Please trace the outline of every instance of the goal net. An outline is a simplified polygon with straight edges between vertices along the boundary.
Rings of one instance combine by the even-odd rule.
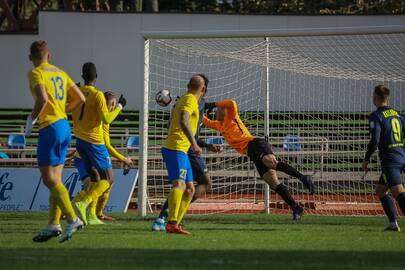
[[[159,150],[167,133],[170,109],[158,106],[154,98],[157,91],[168,88],[174,98],[185,93],[188,80],[194,73],[204,73],[210,80],[206,97],[207,102],[234,99],[238,104],[241,118],[253,135],[259,137],[268,136],[274,152],[279,159],[286,161],[305,174],[313,175],[316,186],[315,195],[309,195],[301,183],[282,173],[278,173],[279,180],[287,185],[296,200],[305,207],[307,213],[334,215],[374,215],[383,213],[372,189],[381,174],[376,154],[371,161],[371,170],[365,177],[360,169],[369,137],[367,116],[374,109],[371,98],[375,84],[385,84],[392,90],[391,105],[398,110],[404,110],[405,94],[403,90],[405,81],[405,33],[389,34],[346,35],[246,38],[176,39],[151,39],[146,42],[146,89],[149,101],[148,106],[147,138],[148,142],[147,161],[147,201],[149,210],[158,210],[165,200],[170,189],[164,164]],[[204,151],[203,155],[212,180],[212,188],[203,198],[199,198],[190,208],[191,213],[249,213],[269,210],[275,213],[287,213],[288,206],[272,191],[268,192],[268,187],[261,179],[248,157],[241,156],[224,142],[224,151],[216,154]],[[220,138],[220,134],[202,127],[201,138],[210,141]]]

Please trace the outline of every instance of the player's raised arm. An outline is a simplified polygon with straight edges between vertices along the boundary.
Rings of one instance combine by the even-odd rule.
[[[212,120],[207,117],[204,114],[203,121],[204,126],[208,127],[209,128],[214,129],[218,131],[220,131],[221,123],[218,121]]]
[[[121,94],[118,105],[113,111],[109,112],[105,99],[102,93],[100,93],[102,92],[98,93],[96,97],[96,101],[98,104],[97,109],[99,116],[101,120],[104,124],[109,124],[115,120],[115,119],[121,111],[126,104],[126,99]]]
[[[229,118],[233,118],[237,115],[238,111],[237,103],[233,100],[229,99],[230,100],[225,100],[217,102],[216,101],[216,106],[219,107],[223,108],[227,110],[227,112],[226,116]]]

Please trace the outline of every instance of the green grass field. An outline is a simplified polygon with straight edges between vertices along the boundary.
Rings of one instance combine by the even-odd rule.
[[[185,226],[192,232],[194,236],[169,235],[150,231],[151,219],[143,220],[133,214],[117,215],[118,220],[107,225],[88,227],[74,235],[72,241],[59,244],[55,238],[46,243],[34,243],[30,240],[46,222],[46,214],[38,213],[18,213],[0,212],[0,269],[151,269],[267,269],[295,269],[405,269],[405,233],[381,232],[387,221],[382,217],[326,217],[306,216],[298,223],[291,222],[290,216],[281,216],[260,214],[256,215],[220,215],[187,217]],[[401,220],[402,224],[405,228],[405,221]]]

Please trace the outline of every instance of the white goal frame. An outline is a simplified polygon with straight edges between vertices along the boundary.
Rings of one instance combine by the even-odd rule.
[[[147,214],[148,203],[147,194],[148,150],[148,126],[149,110],[148,106],[149,98],[149,40],[154,39],[182,39],[205,38],[265,38],[267,42],[269,37],[315,36],[344,35],[379,34],[405,33],[405,24],[401,25],[362,26],[320,28],[298,28],[284,29],[276,28],[272,29],[250,30],[207,31],[164,31],[142,32],[141,34],[144,39],[143,55],[144,59],[143,71],[144,77],[142,96],[143,105],[140,114],[140,124],[139,128],[140,134],[139,168],[138,187],[138,214],[143,217]],[[266,91],[265,114],[265,135],[269,135],[269,111],[270,69],[268,64],[266,70]],[[265,212],[270,213],[269,203],[270,201],[270,195],[269,186],[266,184],[265,193]],[[267,46],[267,60],[269,57],[269,51]]]

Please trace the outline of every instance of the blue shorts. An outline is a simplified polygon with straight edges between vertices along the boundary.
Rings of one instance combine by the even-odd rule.
[[[168,173],[169,182],[177,180],[188,182],[193,182],[193,173],[188,155],[184,152],[162,148],[161,151]]]
[[[82,159],[78,157],[74,156],[74,164],[78,172],[80,179],[83,180],[88,177],[88,172],[86,171],[86,167],[84,163],[83,159]]]
[[[39,133],[37,151],[37,158],[39,167],[45,166],[49,166],[64,165],[67,152],[71,139],[71,129],[69,124],[66,119],[62,119],[55,122],[40,130]]]
[[[191,166],[193,173],[193,175],[195,179],[198,184],[206,184],[204,174],[206,174],[208,170],[207,171],[206,165],[204,160],[201,156],[197,156],[193,151],[189,150],[188,155]]]
[[[104,144],[93,144],[77,138],[76,141],[76,148],[80,156],[83,161],[84,165],[86,171],[89,172],[92,167],[98,170],[103,170],[107,169],[112,168],[111,160],[107,149]]]
[[[402,184],[401,178],[401,174],[405,169],[405,163],[404,165],[384,167],[382,167],[382,173],[380,177],[379,184],[387,186],[390,188],[394,186]]]

